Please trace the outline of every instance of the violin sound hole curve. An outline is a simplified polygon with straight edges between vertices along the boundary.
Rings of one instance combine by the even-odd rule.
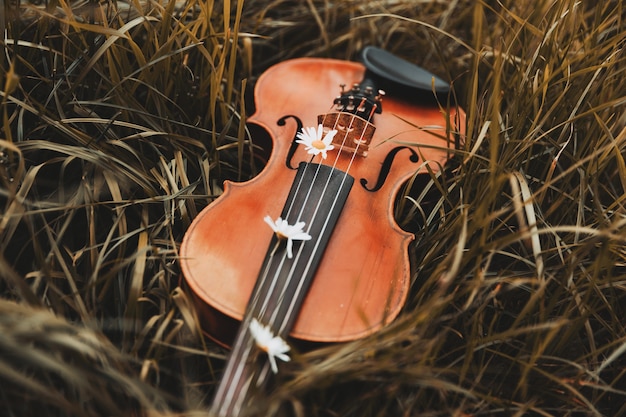
[[[292,166],[292,160],[295,153],[299,145],[296,141],[297,139],[297,132],[301,131],[303,127],[303,124],[300,118],[294,115],[285,115],[278,120],[277,123],[278,126],[285,126],[288,119],[292,119],[296,122],[297,126],[296,133],[293,138],[289,149],[287,153],[285,163],[287,167],[292,170],[296,170],[299,168]]]
[[[415,150],[407,146],[398,146],[390,151],[385,158],[380,171],[378,177],[377,181],[374,187],[370,188],[367,187],[368,182],[366,178],[361,178],[360,182],[364,189],[368,191],[373,192],[380,190],[384,184],[387,177],[388,176],[395,157],[397,153],[405,149],[409,150],[411,154],[409,158],[411,162],[415,163],[419,162],[419,156]]]

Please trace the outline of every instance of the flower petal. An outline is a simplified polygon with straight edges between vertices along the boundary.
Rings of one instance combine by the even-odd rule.
[[[292,234],[290,238],[292,240],[307,241],[312,239],[312,238],[308,233],[304,232],[300,232],[296,234]]]
[[[278,371],[277,365],[275,360],[274,356],[270,355],[268,355],[268,357],[271,367],[273,373],[276,374]]]
[[[323,126],[322,124],[318,124],[318,126],[315,138],[316,140],[320,140],[322,138],[323,134]]]
[[[324,138],[323,141],[327,146],[327,150],[334,149],[334,147],[331,143],[333,139],[337,132],[338,131],[333,129],[328,132]]]
[[[264,221],[271,227],[274,232],[278,231],[277,230],[277,228],[275,222],[271,219],[272,218],[268,215],[264,217]]]
[[[252,318],[249,325],[249,329],[256,344],[260,348],[267,353],[271,368],[274,373],[277,373],[278,369],[276,359],[277,358],[286,362],[290,361],[290,357],[286,354],[290,349],[289,345],[280,337],[274,335],[269,326],[262,325],[256,318]]]

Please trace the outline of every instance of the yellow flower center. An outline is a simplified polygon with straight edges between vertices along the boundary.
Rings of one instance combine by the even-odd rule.
[[[275,232],[276,236],[279,240],[285,240],[289,238],[284,234],[280,232]]]
[[[312,146],[317,149],[322,150],[326,148],[326,144],[321,140],[314,140],[316,141],[312,141],[311,146]]]

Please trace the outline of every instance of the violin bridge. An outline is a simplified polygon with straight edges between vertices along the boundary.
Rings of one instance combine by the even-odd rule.
[[[324,134],[331,130],[337,130],[337,134],[333,137],[333,144],[343,151],[348,151],[363,157],[367,156],[370,144],[375,131],[375,126],[366,120],[353,114],[345,112],[333,112],[318,116],[318,123],[323,125]]]

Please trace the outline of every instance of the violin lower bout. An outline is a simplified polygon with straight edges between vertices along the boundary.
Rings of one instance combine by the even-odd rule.
[[[345,204],[290,334],[292,338],[310,342],[339,342],[357,339],[375,332],[398,315],[407,296],[410,278],[410,271],[407,251],[412,236],[398,228],[390,214],[392,203],[387,196],[367,191],[360,184],[355,183]],[[195,299],[204,329],[211,338],[224,345],[230,345],[243,316],[274,233],[262,218],[267,215],[275,219],[280,215],[294,176],[285,174],[284,170],[271,170],[266,168],[263,173],[244,184],[227,183],[224,194],[200,213],[188,232],[181,248],[183,273]],[[270,197],[265,190],[273,190]],[[302,242],[294,242],[294,249]]]

